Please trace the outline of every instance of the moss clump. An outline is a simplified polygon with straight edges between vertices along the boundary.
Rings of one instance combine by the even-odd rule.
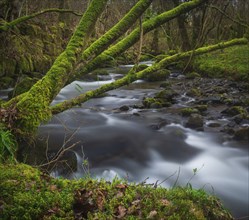
[[[224,111],[221,112],[230,116],[232,116],[241,115],[243,119],[244,118],[247,118],[248,116],[247,110],[241,106],[233,106],[229,108],[224,110]]]
[[[201,92],[199,88],[194,88],[190,89],[189,91],[187,91],[186,95],[193,97],[196,97],[197,95],[197,97],[200,96],[201,96]]]
[[[199,112],[200,111],[196,108],[182,108],[184,109],[180,109],[182,110],[180,111],[183,117],[184,116],[190,116],[190,115],[195,113],[198,114]]]
[[[155,98],[146,98],[143,100],[143,104],[145,108],[159,108],[163,107],[162,103],[157,99]]]
[[[0,164],[0,192],[1,190],[0,199],[1,204],[0,215],[0,219],[85,219],[165,219],[193,219],[228,220],[233,219],[229,212],[225,210],[219,200],[213,196],[208,195],[202,190],[195,190],[188,187],[184,188],[178,187],[171,189],[167,189],[159,187],[154,187],[144,184],[132,184],[116,179],[111,182],[107,182],[103,180],[98,181],[90,178],[75,180],[55,179],[27,165],[21,164],[5,164],[7,165]]]
[[[194,79],[200,77],[200,76],[201,75],[196,72],[191,72],[186,74],[186,79]]]
[[[248,63],[249,51],[249,45],[244,45],[242,46],[236,46],[228,48],[207,54],[201,56],[195,59],[193,66],[195,70],[211,77],[229,77],[236,80],[243,80],[249,82],[249,67]]]

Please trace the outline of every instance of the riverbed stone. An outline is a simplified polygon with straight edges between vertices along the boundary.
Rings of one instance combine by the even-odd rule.
[[[194,114],[196,113],[192,114],[191,114],[187,122],[186,123],[186,127],[191,128],[197,130],[203,130],[204,121],[202,116],[199,114]]]
[[[243,127],[236,130],[234,134],[234,139],[238,140],[239,141],[245,140],[249,140],[249,126],[245,127]]]

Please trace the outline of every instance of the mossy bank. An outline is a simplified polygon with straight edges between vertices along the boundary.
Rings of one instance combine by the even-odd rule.
[[[193,63],[193,68],[197,71],[203,75],[216,78],[222,78],[240,80],[249,82],[249,67],[248,63],[249,51],[249,45],[242,45],[240,46],[236,46],[223,49],[197,57]]]
[[[144,183],[138,184],[128,184],[127,182],[116,179],[110,182],[88,178],[76,180],[56,179],[36,169],[24,164],[0,164],[0,192],[0,218],[3,219],[100,219],[199,219],[220,219],[233,219],[229,212],[224,209],[221,203],[216,197],[208,195],[202,190],[195,190],[190,187],[177,187],[170,189],[166,189],[156,185],[152,186]]]

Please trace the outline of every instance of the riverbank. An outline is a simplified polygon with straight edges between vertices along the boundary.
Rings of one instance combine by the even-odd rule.
[[[105,219],[195,219],[226,220],[233,219],[227,210],[225,210],[220,201],[215,197],[207,194],[201,189],[197,190],[193,189],[190,184],[185,187],[174,187],[170,189],[161,188],[159,183],[154,183],[154,185],[148,185],[144,182],[139,184],[128,184],[125,180],[114,179],[111,183],[100,179],[100,181],[89,178],[76,180],[56,179],[36,169],[24,164],[0,164],[0,189],[1,193],[0,198],[0,219]]]

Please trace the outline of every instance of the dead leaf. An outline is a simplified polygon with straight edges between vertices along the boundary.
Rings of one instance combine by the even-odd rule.
[[[170,205],[170,201],[169,201],[166,199],[162,199],[161,202],[162,205],[166,206]]]
[[[123,206],[119,205],[118,208],[118,212],[117,210],[118,216],[116,217],[120,219],[123,218],[126,214],[127,209]]]
[[[115,188],[122,189],[126,189],[128,186],[125,184],[119,184],[115,186],[117,187]]]
[[[138,199],[136,200],[135,200],[131,203],[136,206],[137,205],[142,201]]]
[[[97,199],[97,203],[98,209],[102,211],[104,206],[104,197],[99,195]]]
[[[157,214],[157,212],[158,211],[155,210],[151,211],[147,218],[150,219],[156,218],[155,217]]]
[[[115,197],[118,198],[125,196],[124,195],[124,193],[120,191],[119,190]]]
[[[57,190],[57,186],[55,185],[50,185],[50,190],[53,191]]]

